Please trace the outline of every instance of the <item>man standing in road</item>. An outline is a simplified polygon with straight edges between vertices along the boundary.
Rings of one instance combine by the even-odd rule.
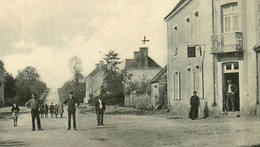
[[[230,108],[230,102],[231,104],[231,108],[232,112],[235,111],[235,93],[236,93],[238,89],[236,85],[233,84],[231,80],[227,80],[227,86],[225,87],[226,97],[226,108],[225,113],[226,115],[228,110],[229,112]]]
[[[31,108],[32,125],[32,131],[35,131],[35,119],[37,120],[37,124],[38,130],[44,130],[41,128],[41,124],[39,115],[39,111],[40,103],[38,99],[37,100],[36,95],[34,92],[32,95],[32,99],[29,100],[25,105],[26,107]]]
[[[97,121],[98,125],[97,123],[98,126],[103,125],[104,125],[103,122],[103,117],[105,109],[106,109],[105,104],[103,100],[102,101],[99,95],[98,99],[95,104],[95,109],[97,117]]]
[[[71,114],[73,118],[73,126],[74,130],[78,130],[76,128],[76,111],[75,104],[79,102],[78,101],[76,97],[72,96],[73,95],[73,91],[71,91],[69,92],[69,96],[68,98],[64,100],[64,103],[68,105],[68,126],[67,130],[70,130],[71,126]]]

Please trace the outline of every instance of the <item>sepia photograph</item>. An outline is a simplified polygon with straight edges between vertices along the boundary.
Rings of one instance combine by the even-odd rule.
[[[0,147],[260,147],[260,0],[0,0]]]

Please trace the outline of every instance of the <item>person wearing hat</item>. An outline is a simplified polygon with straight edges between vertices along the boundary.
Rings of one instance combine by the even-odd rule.
[[[74,130],[78,130],[76,128],[76,111],[75,104],[79,102],[78,101],[77,98],[73,96],[73,91],[69,91],[69,95],[67,99],[64,100],[64,104],[67,104],[68,106],[68,126],[67,130],[70,130],[71,128],[71,115],[73,119],[73,126]]]
[[[35,93],[32,94],[32,99],[29,100],[25,105],[26,107],[31,108],[32,125],[32,131],[35,131],[35,119],[37,120],[37,124],[38,130],[44,130],[41,127],[41,123],[39,115],[40,111],[39,113],[40,102],[37,98]]]
[[[225,107],[226,106],[225,110],[225,114],[227,114],[227,111],[230,111],[230,105],[231,103],[231,108],[232,112],[235,111],[235,94],[237,91],[238,90],[237,86],[233,84],[231,80],[227,80],[227,86],[225,88],[226,98],[225,105],[226,103]]]
[[[103,122],[104,113],[105,109],[106,109],[105,104],[103,100],[102,101],[99,95],[95,104],[95,109],[97,117],[97,124],[98,126],[103,125],[104,125]]]
[[[200,100],[198,96],[197,97],[197,92],[195,91],[194,90],[193,95],[190,99],[190,106],[191,106],[189,114],[189,118],[193,120],[197,119],[198,117],[198,109],[200,104]]]

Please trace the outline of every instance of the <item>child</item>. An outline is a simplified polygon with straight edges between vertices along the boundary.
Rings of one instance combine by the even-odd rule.
[[[56,103],[54,107],[55,118],[59,118],[57,117],[58,115],[58,105]]]
[[[54,116],[53,114],[54,112],[54,107],[53,103],[51,103],[50,108],[51,118],[55,117]]]
[[[14,124],[14,127],[17,127],[18,115],[18,113],[20,110],[18,106],[19,105],[17,105],[14,103],[11,110],[12,112],[12,116]]]

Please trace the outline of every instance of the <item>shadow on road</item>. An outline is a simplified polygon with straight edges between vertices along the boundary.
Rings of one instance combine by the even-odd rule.
[[[104,142],[108,140],[109,139],[103,138],[88,138],[91,140],[95,140]]]
[[[24,146],[25,145],[24,142],[20,141],[0,141],[0,146]]]
[[[93,130],[98,129],[106,129],[113,128],[117,128],[117,126],[98,126],[96,127],[84,129],[79,130],[82,131]]]

